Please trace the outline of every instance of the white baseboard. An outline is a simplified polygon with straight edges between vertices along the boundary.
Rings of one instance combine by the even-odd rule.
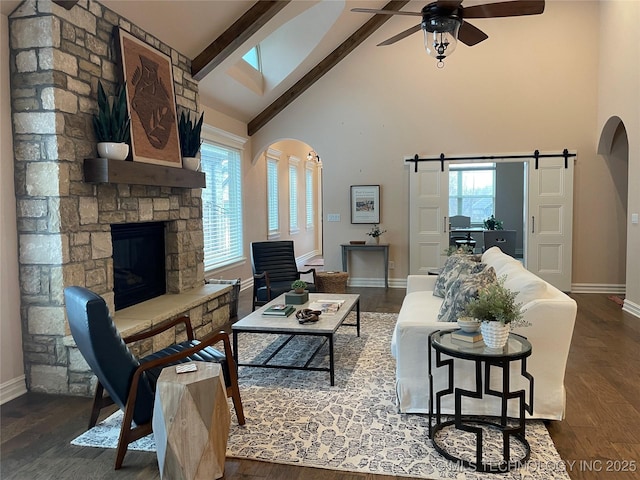
[[[299,269],[305,265],[307,261],[311,259],[320,255],[319,251],[315,250],[311,252],[310,252],[299,257],[296,257],[296,264],[298,265]]]
[[[0,405],[1,405],[22,395],[27,393],[26,385],[25,380],[25,375],[21,376],[0,384]]]
[[[626,292],[626,284],[598,284],[576,283],[571,284],[571,293],[596,293],[613,294],[624,295]]]
[[[640,305],[637,304],[628,300],[629,299],[625,299],[622,310],[640,319]]]
[[[347,285],[350,287],[379,287],[384,288],[384,278],[357,278],[349,277]],[[406,288],[406,278],[400,279],[389,278],[389,288]]]

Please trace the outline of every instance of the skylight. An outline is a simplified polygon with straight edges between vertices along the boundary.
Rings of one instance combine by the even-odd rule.
[[[242,58],[257,71],[261,71],[260,58],[259,46],[257,45],[250,49]]]

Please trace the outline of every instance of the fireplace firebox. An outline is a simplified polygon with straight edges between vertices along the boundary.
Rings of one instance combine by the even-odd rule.
[[[165,257],[165,230],[163,222],[149,222],[147,223],[112,224],[111,228],[113,249],[115,310],[119,310],[164,294],[166,290]]]

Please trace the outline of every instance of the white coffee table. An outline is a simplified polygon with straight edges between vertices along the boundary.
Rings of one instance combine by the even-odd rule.
[[[360,336],[360,307],[358,294],[310,293],[308,302],[302,305],[296,305],[297,310],[308,308],[310,303],[320,300],[345,300],[339,310],[334,314],[321,313],[319,322],[300,324],[294,313],[287,317],[275,317],[263,316],[262,312],[272,305],[285,303],[285,295],[283,294],[232,325],[233,337],[233,350],[237,366],[290,369],[294,370],[325,371],[330,372],[330,385],[334,386],[334,334],[340,326],[356,326],[357,336]],[[289,335],[289,339],[284,342],[280,347],[262,363],[244,363],[240,361],[238,346],[238,333],[256,333],[280,335]],[[286,346],[291,339],[296,336],[319,336],[325,339],[314,351],[304,366],[283,365],[270,363],[273,357]],[[322,347],[327,341],[329,345],[329,367],[310,366],[311,362]],[[347,315],[356,308],[356,324],[344,324]]]

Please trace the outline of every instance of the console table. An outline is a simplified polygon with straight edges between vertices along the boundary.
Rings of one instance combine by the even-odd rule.
[[[341,244],[342,254],[342,265],[343,271],[347,272],[348,258],[348,252],[353,250],[370,251],[378,251],[383,252],[385,288],[388,288],[388,266],[389,248],[389,244]]]

